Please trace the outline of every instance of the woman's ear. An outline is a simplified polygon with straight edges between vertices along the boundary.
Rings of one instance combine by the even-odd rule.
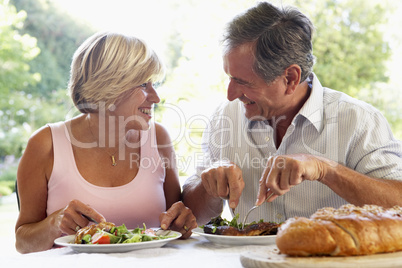
[[[299,85],[301,78],[301,69],[299,65],[294,64],[285,69],[285,76],[287,89],[286,92],[288,94],[293,94],[293,93],[298,85]]]

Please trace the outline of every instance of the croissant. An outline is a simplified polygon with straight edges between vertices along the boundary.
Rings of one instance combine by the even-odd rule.
[[[315,256],[319,255],[340,256],[368,255],[370,254],[402,251],[402,208],[398,206],[387,209],[373,205],[367,205],[360,207],[348,204],[343,206],[338,209],[332,208],[325,208],[318,210],[310,218],[298,217],[289,219],[282,224],[279,228],[276,240],[276,244],[281,253],[293,256]]]

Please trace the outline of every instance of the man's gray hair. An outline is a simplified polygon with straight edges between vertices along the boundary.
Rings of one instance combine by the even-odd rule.
[[[312,55],[312,35],[315,28],[309,18],[294,7],[290,7],[278,8],[267,2],[262,2],[233,19],[228,25],[223,39],[224,53],[228,53],[232,49],[247,43],[254,43],[254,53],[255,59],[253,71],[268,83],[274,81],[277,77],[281,75],[286,68],[293,64],[299,65],[302,71],[301,76],[301,81],[306,80],[311,72],[316,58]]]

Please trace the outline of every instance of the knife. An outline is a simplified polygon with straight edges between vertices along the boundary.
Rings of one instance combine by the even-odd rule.
[[[82,216],[91,222],[95,222],[93,223],[98,224],[98,222],[92,218],[84,214],[81,214]]]

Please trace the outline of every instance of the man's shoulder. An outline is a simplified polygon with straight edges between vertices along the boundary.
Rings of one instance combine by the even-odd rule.
[[[226,116],[237,115],[242,112],[241,111],[242,107],[241,102],[237,99],[233,101],[230,101],[226,100],[220,103],[216,108],[213,114],[213,116]]]
[[[371,113],[376,113],[379,111],[370,104],[364,101],[351,96],[341,91],[322,86],[315,74],[311,74],[310,78],[313,82],[314,86],[322,89],[322,94],[323,98],[322,100],[324,109],[328,111],[332,108],[342,108],[342,110],[354,110],[363,111]]]
[[[343,92],[327,88],[324,88],[323,94],[324,107],[328,108],[333,107],[341,108],[342,111],[353,111],[360,112],[377,113],[380,111],[372,105],[362,100],[353,97]]]

